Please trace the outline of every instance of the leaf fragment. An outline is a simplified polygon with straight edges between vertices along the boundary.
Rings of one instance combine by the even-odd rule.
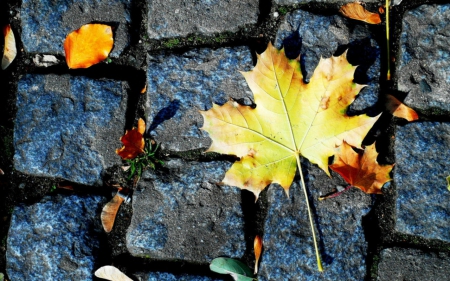
[[[382,166],[378,164],[377,159],[378,154],[375,147],[375,143],[366,147],[362,155],[354,151],[351,145],[344,141],[342,145],[336,148],[337,153],[335,154],[333,163],[329,168],[338,173],[343,177],[345,181],[367,193],[380,194],[382,186],[387,182],[392,180],[389,175],[389,174],[395,164]]]
[[[446,178],[447,182],[447,187],[450,192],[450,175]]]
[[[405,119],[408,121],[414,121],[419,119],[418,115],[414,110],[407,106],[392,95],[388,94],[387,96],[386,94],[387,99],[385,104],[388,111],[394,116]]]
[[[129,159],[134,159],[140,154],[144,153],[145,141],[143,135],[145,131],[145,122],[141,117],[138,121],[138,126],[129,131],[126,131],[125,135],[120,138],[121,142],[123,143],[123,147],[119,149],[116,149],[116,153],[124,160]]]
[[[106,233],[108,233],[112,230],[118,210],[120,206],[123,202],[125,198],[121,197],[118,193],[112,198],[112,200],[105,205],[102,210],[101,215],[101,219],[102,225]]]
[[[100,268],[94,273],[96,277],[112,281],[133,281],[132,279],[127,276],[122,272],[120,270],[113,266],[104,266]]]
[[[249,281],[253,280],[253,274],[251,270],[248,266],[241,262],[237,260],[229,258],[222,257],[216,258],[211,262],[210,267],[211,270],[220,274],[230,274],[235,281]]]
[[[371,24],[377,24],[381,23],[381,19],[379,15],[380,14],[370,12],[365,9],[359,2],[355,2],[353,3],[349,3],[342,6],[341,7],[339,11],[345,16],[349,18],[362,21]]]
[[[72,69],[83,68],[87,68],[102,61],[107,58],[113,46],[114,41],[111,26],[100,24],[86,24],[79,29],[74,31],[67,36],[64,43],[67,66]]]
[[[3,26],[3,33],[5,42],[3,55],[1,65],[2,70],[5,70],[12,62],[15,58],[17,54],[16,44],[15,37],[10,24]]]
[[[261,236],[257,235],[256,234],[254,241],[254,247],[255,261],[255,265],[254,274],[256,275],[258,271],[258,265],[259,259],[261,255],[263,243]]]

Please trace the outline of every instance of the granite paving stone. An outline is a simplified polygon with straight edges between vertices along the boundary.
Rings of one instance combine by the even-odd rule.
[[[244,78],[238,71],[249,71],[252,67],[252,59],[250,50],[246,47],[233,47],[235,48],[203,49],[196,49],[180,54],[170,54],[160,53],[148,57],[148,68],[147,77],[148,81],[147,94],[148,100],[147,111],[149,132],[155,140],[161,144],[163,148],[175,151],[183,151],[201,148],[205,149],[210,146],[211,141],[207,133],[200,130],[203,124],[203,119],[198,111],[210,109],[213,103],[224,104],[230,97],[237,98],[252,97],[252,93],[248,87]]]
[[[365,111],[370,113],[369,107],[373,107],[378,100],[380,69],[380,49],[367,24],[362,23],[348,19],[338,15],[330,16],[320,15],[301,10],[297,10],[287,14],[277,33],[277,36],[274,45],[279,49],[284,47],[288,57],[292,59],[296,58],[300,55],[300,61],[302,65],[302,72],[306,81],[310,79],[321,57],[328,58],[335,54],[339,55],[348,49],[347,58],[350,63],[358,66],[355,72],[355,82],[366,85],[349,108],[349,113],[355,113],[359,114]]]
[[[401,48],[401,52],[397,70],[398,80],[398,90],[408,93],[404,102],[409,106],[415,109],[429,113],[448,114],[450,111],[450,79],[448,74],[450,71],[450,47],[448,43],[450,39],[450,4],[443,5],[423,5],[405,13],[403,20],[403,30],[400,41]]]
[[[450,124],[437,122],[420,122],[398,127],[395,139],[395,147],[396,165],[394,171],[394,181],[397,188],[398,195],[396,207],[397,215],[396,230],[400,232],[435,239],[450,241],[450,193],[447,189],[446,178],[450,173]]]
[[[324,269],[323,273],[318,271],[305,200],[298,179],[294,180],[287,197],[283,189],[277,185],[270,185],[268,192],[269,207],[265,225],[264,240],[264,249],[258,279],[262,281],[277,280],[364,280],[366,273],[366,262],[367,244],[362,225],[362,217],[367,214],[370,209],[372,202],[371,196],[364,193],[358,189],[354,188],[335,198],[322,201],[317,200],[319,196],[330,192],[338,186],[342,186],[346,183],[335,175],[332,180],[319,168],[302,161],[306,183],[309,190],[309,197],[313,199],[313,212],[316,218],[315,222],[320,243],[321,253]]]
[[[148,8],[148,34],[151,39],[158,39],[185,36],[192,33],[196,34],[209,35],[216,33],[228,31],[235,32],[241,27],[247,24],[256,24],[259,13],[259,0],[234,0],[230,1],[212,0],[147,0]]]
[[[144,256],[156,259],[173,260],[182,260],[199,263],[209,263],[212,259],[220,256],[241,257],[245,249],[243,216],[240,202],[241,192],[238,188],[216,185],[220,181],[231,164],[226,162],[209,162],[203,163],[189,162],[179,159],[175,159],[167,162],[165,166],[168,170],[159,174],[147,172],[143,176],[138,186],[141,191],[135,192],[133,196],[133,215],[131,224],[127,232],[127,247],[131,254],[137,256]]]
[[[450,266],[450,257],[448,253],[442,253],[426,252],[416,249],[394,248],[382,250],[379,264],[378,265],[378,281],[401,281],[405,280],[412,281],[419,281],[426,280],[435,281],[448,280],[448,274]]]
[[[6,257],[6,270],[10,280],[32,281],[45,280],[86,281],[92,280],[94,268],[98,259],[100,243],[99,241],[102,230],[99,218],[102,206],[107,201],[99,196],[79,196],[75,195],[67,196],[45,196],[40,202],[30,205],[21,204],[15,207],[12,215],[10,228],[8,233]]]
[[[121,147],[120,139],[125,125],[125,118],[128,83],[103,79],[93,79],[80,76],[27,74],[18,83],[17,112],[14,134],[14,145],[15,149],[14,162],[15,169],[21,172],[32,175],[62,178],[77,183],[89,185],[102,184],[102,174],[105,169],[121,162],[120,158],[115,153],[115,149]]]
[[[131,23],[130,10],[131,12],[131,0],[60,0],[56,1],[48,0],[23,0],[20,12],[22,32],[21,37],[26,52],[37,53],[46,53],[62,55],[64,54],[63,44],[66,37],[69,33],[80,28],[83,25],[94,22],[101,22],[113,26],[114,38],[114,46],[110,56],[113,57],[118,57],[129,44],[129,26]]]
[[[213,278],[205,276],[194,275],[184,274],[175,274],[164,272],[151,272],[149,273],[139,273],[135,274],[139,281],[218,281],[229,280],[227,279]]]

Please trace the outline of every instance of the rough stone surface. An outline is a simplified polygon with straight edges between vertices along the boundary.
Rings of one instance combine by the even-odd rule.
[[[148,6],[148,33],[150,38],[157,39],[173,37],[185,36],[192,33],[207,35],[211,35],[215,33],[228,31],[235,32],[242,26],[246,24],[256,24],[259,13],[259,0],[253,0],[225,1],[217,0],[147,0]]]
[[[11,280],[33,281],[38,280],[60,280],[75,281],[92,280],[92,275],[99,252],[99,236],[102,231],[99,216],[102,206],[105,202],[104,198],[97,196],[82,197],[78,196],[63,196],[59,195],[54,197],[47,196],[40,202],[29,206],[21,205],[15,207],[12,215],[10,228],[8,233],[6,259],[7,274]]]
[[[411,123],[397,129],[395,143],[396,165],[394,171],[394,181],[396,185],[398,194],[397,205],[397,218],[396,229],[401,232],[436,239],[450,241],[450,193],[447,189],[446,178],[450,173],[449,161],[450,157],[450,123],[424,122],[422,123]]]
[[[231,164],[224,162],[191,163],[180,160],[170,160],[165,166],[169,171],[159,175],[146,173],[140,182],[138,188],[146,188],[141,192],[136,192],[133,196],[133,214],[132,221],[127,233],[127,246],[131,254],[138,256],[148,256],[155,259],[176,260],[183,260],[195,262],[209,262],[214,258],[219,256],[240,257],[244,254],[245,246],[243,229],[244,225],[240,203],[240,190],[233,187],[216,185],[220,181]]]
[[[450,4],[444,5],[423,5],[406,13],[403,19],[403,31],[401,37],[401,53],[397,71],[398,79],[398,89],[409,93],[404,102],[409,106],[424,111],[440,113],[442,111],[450,112],[450,79],[448,74],[450,71],[450,46],[448,43],[450,39]]]
[[[148,128],[150,133],[164,148],[176,151],[183,151],[200,148],[206,149],[210,146],[211,141],[207,133],[200,130],[203,124],[203,119],[198,111],[210,109],[213,103],[223,104],[231,97],[235,98],[252,97],[252,93],[248,87],[244,78],[238,71],[249,71],[252,66],[252,59],[250,50],[246,47],[236,47],[234,48],[221,48],[216,50],[208,49],[196,49],[180,55],[174,54],[169,55],[161,54],[155,55],[148,58],[148,85],[147,89],[148,99]]]
[[[300,280],[326,280],[364,280],[366,272],[366,266],[365,262],[367,247],[366,239],[362,227],[362,217],[370,211],[371,201],[370,196],[355,188],[349,190],[337,197],[318,202],[317,198],[321,195],[331,192],[334,187],[346,183],[336,175],[332,180],[322,170],[312,165],[304,173],[306,183],[310,191],[309,197],[314,199],[313,211],[320,241],[321,254],[324,268],[323,272],[318,271],[305,200],[303,192],[298,184],[299,179],[295,179],[290,189],[288,198],[281,187],[272,185],[268,191],[269,209],[265,224],[263,261],[258,276],[258,280]],[[305,162],[304,167],[310,166]]]
[[[370,32],[367,24],[361,23],[347,19],[339,15],[331,16],[325,16],[314,14],[301,10],[297,10],[287,14],[284,21],[279,28],[275,42],[275,45],[278,49],[284,47],[287,56],[293,59],[301,55],[302,71],[306,80],[310,79],[321,57],[328,58],[335,54],[339,55],[347,49],[348,49],[347,57],[350,63],[358,66],[355,73],[355,82],[367,85],[360,93],[355,101],[350,107],[350,112],[359,113],[368,107],[374,106],[378,99],[380,70],[380,48]]]
[[[213,278],[204,276],[193,275],[183,274],[175,274],[163,272],[152,272],[150,273],[139,273],[135,274],[139,281],[222,281],[226,279]]]
[[[405,280],[412,281],[419,281],[426,280],[435,281],[448,280],[448,270],[450,267],[450,255],[443,253],[428,253],[415,249],[393,248],[386,249],[381,252],[381,259],[378,268],[378,281],[401,281]]]
[[[127,83],[123,82],[99,79],[94,80],[86,77],[71,77],[67,75],[36,75],[28,74],[21,79],[18,84],[17,111],[14,134],[14,145],[15,149],[14,164],[16,169],[27,174],[61,178],[86,185],[100,184],[102,173],[104,169],[120,162],[120,158],[115,153],[115,149],[121,146],[120,140],[125,123],[125,116],[127,96],[126,91]]]
[[[117,58],[120,54],[129,43],[129,26],[131,22],[130,14],[131,4],[131,0],[60,0],[56,1],[48,0],[23,0],[20,12],[22,29],[21,38],[26,52],[35,53],[47,53],[63,55],[64,53],[63,43],[67,35],[71,32],[78,29],[83,25],[94,22],[100,22],[114,26],[114,46],[110,56]]]
[[[355,2],[352,0],[343,0],[345,1],[339,0],[274,0],[274,3],[281,5],[286,5],[299,4],[311,2],[315,2],[332,3],[338,3],[345,2],[343,3],[351,2]],[[362,0],[358,2],[362,2],[369,3],[374,2],[380,2],[376,0]]]

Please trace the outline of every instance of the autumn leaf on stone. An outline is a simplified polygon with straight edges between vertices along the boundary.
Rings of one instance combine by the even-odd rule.
[[[378,154],[375,147],[375,143],[369,146],[365,146],[364,153],[357,153],[350,145],[343,141],[343,144],[336,149],[337,153],[335,154],[333,163],[329,167],[334,171],[340,174],[346,182],[353,186],[358,188],[367,193],[382,194],[381,189],[384,184],[392,179],[390,178],[389,174],[394,165],[378,165],[377,158]]]
[[[123,143],[123,147],[119,149],[116,149],[116,153],[124,160],[129,159],[133,159],[144,152],[145,145],[145,141],[143,135],[145,131],[145,123],[143,119],[138,119],[138,127],[128,131],[126,131],[125,135],[120,138],[121,142]]]
[[[124,199],[119,193],[121,189],[122,188],[120,188],[118,193],[103,207],[101,214],[101,219],[102,225],[106,233],[108,233],[112,230],[118,210],[121,204],[123,203]]]
[[[83,68],[87,68],[102,61],[107,58],[113,46],[113,33],[110,26],[102,24],[86,24],[79,29],[74,31],[67,36],[64,43],[67,66],[72,69]]]
[[[113,266],[104,266],[95,271],[95,276],[104,279],[112,281],[133,281],[132,279],[127,276],[122,272],[120,270]]]
[[[251,191],[258,197],[261,191],[271,183],[278,183],[288,193],[296,172],[298,168],[305,195],[306,190],[300,165],[300,155],[322,168],[329,176],[328,158],[335,153],[335,147],[341,145],[344,140],[355,147],[360,147],[362,140],[379,117],[370,117],[366,115],[348,116],[346,111],[364,85],[354,83],[353,78],[356,67],[351,65],[346,58],[346,54],[326,59],[321,59],[308,84],[304,83],[299,60],[289,60],[285,55],[284,50],[278,50],[269,43],[265,52],[257,56],[258,60],[254,69],[243,74],[254,95],[256,108],[239,104],[231,100],[221,106],[214,104],[211,110],[201,112],[204,119],[203,129],[209,133],[212,143],[208,151],[234,155],[240,158],[227,172],[222,183]],[[319,270],[322,270],[313,226],[312,230]],[[309,215],[311,226],[313,220],[309,211]],[[309,203],[306,199],[309,210]]]
[[[387,109],[392,115],[397,117],[406,119],[408,121],[414,121],[419,119],[418,114],[412,109],[401,102],[396,98],[390,94],[386,95],[386,104],[385,104]]]
[[[4,70],[10,65],[15,58],[17,53],[15,38],[15,37],[10,25],[8,24],[3,27],[4,43],[4,50],[1,64],[1,68]]]
[[[381,20],[379,14],[370,12],[365,9],[360,3],[356,2],[352,3],[349,3],[342,6],[339,11],[345,16],[349,18],[362,21],[371,24],[377,24],[381,23]]]
[[[256,108],[241,105],[234,101],[229,101],[221,106],[214,104],[212,109],[200,112],[204,118],[203,130],[207,131],[213,141],[209,151],[235,155],[240,158],[226,174],[223,183],[252,191],[257,196],[269,183],[279,183],[287,193],[299,164],[299,156],[303,156],[319,166],[328,174],[328,158],[335,153],[335,147],[339,146],[344,140],[356,147],[360,147],[364,137],[378,118],[365,115],[355,116],[347,116],[346,110],[364,86],[353,82],[355,67],[348,63],[345,54],[327,59],[321,59],[308,84],[303,82],[299,61],[287,59],[283,50],[278,50],[269,44],[267,50],[258,57],[258,62],[254,69],[243,74],[254,95]]]

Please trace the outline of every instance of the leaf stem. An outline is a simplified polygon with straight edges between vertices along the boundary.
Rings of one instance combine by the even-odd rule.
[[[390,65],[390,49],[389,30],[389,16],[390,4],[390,0],[386,0],[386,31],[387,57],[387,79],[388,81],[391,80]]]
[[[312,214],[310,206],[307,192],[301,167],[299,154],[297,152],[296,154],[296,158],[299,171],[300,175],[302,188],[304,192],[305,198],[307,205],[308,212],[311,229],[312,234],[313,238],[316,256],[317,263],[319,272],[320,271],[321,273],[323,270],[322,264],[319,251],[316,237],[315,233],[313,220],[312,218]]]

